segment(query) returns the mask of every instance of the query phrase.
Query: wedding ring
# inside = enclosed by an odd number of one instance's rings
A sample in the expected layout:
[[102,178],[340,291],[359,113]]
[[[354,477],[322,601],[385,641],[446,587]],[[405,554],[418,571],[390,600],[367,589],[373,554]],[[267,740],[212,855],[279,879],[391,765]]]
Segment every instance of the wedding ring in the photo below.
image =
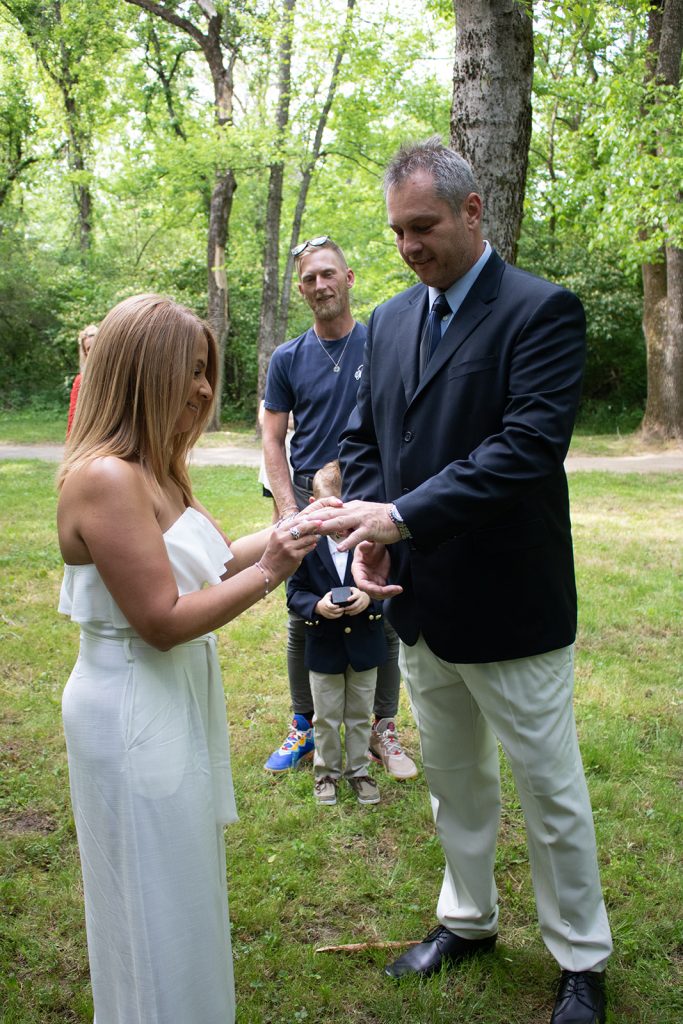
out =
[[301,532],[297,526],[294,526],[289,529],[290,534],[294,540],[298,540],[301,536]]

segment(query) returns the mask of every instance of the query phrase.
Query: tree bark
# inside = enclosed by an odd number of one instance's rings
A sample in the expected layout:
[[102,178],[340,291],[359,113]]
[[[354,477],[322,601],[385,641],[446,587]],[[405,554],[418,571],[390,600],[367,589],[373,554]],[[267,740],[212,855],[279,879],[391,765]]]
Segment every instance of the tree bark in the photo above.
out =
[[[643,325],[647,354],[647,402],[641,429],[644,436],[651,439],[683,441],[683,250],[667,243],[661,249],[659,262],[643,263]],[[683,0],[655,0],[648,16],[650,59],[646,84],[653,79],[658,83],[675,87],[680,83],[681,56],[683,51]],[[667,139],[660,136],[656,150],[661,156],[667,152]]]
[[531,3],[517,0],[453,0],[456,22],[456,36],[451,117],[451,145],[469,161],[479,182],[484,204],[484,233],[503,258],[514,263],[522,219],[531,128],[531,90],[534,60]]
[[169,70],[165,67],[162,45],[154,26],[151,22],[147,27],[148,31],[145,53],[145,62],[159,80],[167,109],[170,125],[174,133],[184,141],[187,141],[186,135],[176,112],[173,91],[173,80],[180,66],[183,52],[177,53]]
[[309,189],[314,170],[321,156],[323,135],[336,92],[341,64],[347,48],[349,33],[353,22],[356,0],[347,0],[346,19],[334,61],[327,95],[319,116],[310,156],[303,169],[292,224],[289,249],[283,277],[282,287],[273,349],[285,340],[293,274],[294,262],[291,252],[298,242]]
[[229,297],[226,264],[226,251],[229,221],[232,207],[232,200],[237,186],[233,171],[229,170],[223,174],[217,173],[210,204],[207,250],[208,288],[207,320],[212,327],[218,341],[219,355],[218,374],[215,391],[214,411],[207,429],[219,431],[224,374],[224,369],[227,335],[230,321],[228,301]]
[[[44,66],[57,85],[62,94],[69,138],[69,143],[67,152],[70,169],[79,176],[73,191],[78,214],[78,225],[79,245],[82,253],[87,253],[90,249],[92,241],[92,214],[93,210],[92,193],[89,183],[85,180],[87,169],[86,155],[90,147],[89,133],[83,126],[83,120],[75,98],[75,87],[78,80],[78,71],[74,64],[73,59],[62,39],[59,48],[59,67],[52,67],[43,59]],[[62,26],[63,22],[60,0],[54,0],[52,7],[55,24]]]
[[278,312],[280,264],[279,258],[280,238],[280,224],[283,196],[284,164],[281,152],[286,127],[288,123],[291,91],[291,69],[293,14],[296,0],[283,0],[282,26],[279,47],[278,72],[278,100],[276,114],[276,139],[277,159],[270,165],[265,230],[263,279],[257,348],[258,361],[257,406],[264,394],[267,370],[271,355],[275,347]]
[[[207,248],[207,318],[217,338],[219,350],[219,363],[213,415],[208,430],[218,430],[220,426],[226,346],[230,323],[226,252],[232,202],[237,183],[231,168],[217,169],[210,203]],[[214,111],[217,124],[222,127],[231,123],[233,100],[233,72],[238,50],[239,40],[230,38],[230,30],[211,0],[195,0],[206,20],[205,32],[189,18],[154,0],[125,0],[183,31],[192,38],[202,52],[211,74],[214,90]]]
[[[79,53],[74,51],[68,37],[68,21],[63,18],[61,0],[53,0],[49,3],[22,4],[8,0],[1,0],[2,4],[16,19],[23,29],[37,59],[61,93],[64,109],[68,139],[66,150],[69,169],[77,175],[73,191],[77,211],[79,247],[84,255],[91,248],[93,200],[90,185],[86,178],[91,139],[85,116],[76,99],[76,88],[79,78]],[[58,30],[59,43],[56,52],[48,45]]]
[[85,154],[89,144],[80,127],[78,109],[71,93],[71,83],[65,75],[68,69],[63,63],[62,75],[58,81],[63,97],[69,135],[68,160],[71,170],[78,173],[80,178],[73,191],[78,213],[79,245],[83,253],[88,252],[91,246],[92,236],[92,194],[89,184],[82,180],[87,169]]

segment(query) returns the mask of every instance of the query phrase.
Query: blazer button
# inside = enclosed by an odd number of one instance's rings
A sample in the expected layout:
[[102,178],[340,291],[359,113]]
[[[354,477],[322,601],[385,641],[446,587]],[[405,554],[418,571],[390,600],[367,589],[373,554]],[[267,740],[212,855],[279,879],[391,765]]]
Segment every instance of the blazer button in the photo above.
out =
[[402,494],[409,494],[410,492],[410,488],[405,487],[403,488],[402,489]]
[[408,443],[409,442],[413,439],[413,434],[414,433],[409,430],[404,433],[403,438],[404,442]]
[[344,629],[344,633],[346,634],[350,634],[352,631],[351,627],[350,626],[346,626]]
[[382,619],[382,614],[378,614],[376,617],[376,618],[378,621]]

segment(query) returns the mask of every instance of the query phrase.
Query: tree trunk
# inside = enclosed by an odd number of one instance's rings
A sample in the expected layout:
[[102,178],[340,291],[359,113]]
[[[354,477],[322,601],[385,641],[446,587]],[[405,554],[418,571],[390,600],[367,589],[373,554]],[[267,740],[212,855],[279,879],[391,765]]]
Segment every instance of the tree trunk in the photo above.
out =
[[531,3],[514,0],[453,0],[456,22],[456,36],[451,117],[451,145],[469,161],[479,182],[484,203],[484,234],[504,259],[514,263],[522,219],[531,128],[531,90],[534,60]]
[[283,21],[279,49],[278,76],[278,99],[276,115],[276,136],[277,158],[270,166],[265,232],[262,293],[257,344],[258,364],[257,404],[264,395],[267,369],[276,341],[278,310],[280,264],[279,259],[280,237],[280,223],[283,195],[284,164],[281,153],[285,129],[289,120],[289,109],[291,90],[291,69],[293,12],[296,0],[283,0]]
[[[643,264],[642,270],[644,291],[643,306],[643,324],[647,353],[647,402],[641,430],[646,438],[683,441],[683,250],[666,243],[660,254],[660,262]],[[650,47],[650,65],[646,82],[654,78],[659,83],[677,87],[680,82],[681,55],[683,50],[683,0],[656,0],[648,15],[648,31]],[[657,148],[658,154],[664,156],[668,153],[667,138],[660,137]]]
[[220,429],[224,368],[227,338],[230,324],[229,314],[227,273],[225,262],[229,220],[231,212],[233,196],[237,186],[232,170],[222,173],[217,173],[210,204],[207,255],[208,277],[208,305],[207,318],[217,338],[219,351],[218,377],[216,382],[214,411],[207,429],[216,431]]
[[[73,193],[77,211],[79,247],[84,255],[91,248],[93,199],[90,184],[85,180],[91,141],[87,118],[82,107],[77,100],[77,86],[80,72],[79,57],[82,52],[72,46],[69,39],[69,18],[63,16],[61,0],[51,0],[51,3],[28,4],[16,2],[3,4],[17,20],[22,27],[37,59],[61,93],[68,135],[67,157],[69,169],[77,175]],[[60,39],[57,48],[53,51],[52,44],[55,38]]]
[[[226,258],[228,229],[233,197],[237,184],[231,167],[217,170],[210,204],[207,249],[208,304],[207,318],[216,335],[219,348],[219,363],[213,416],[208,426],[209,430],[219,430],[222,402],[225,355],[230,323]],[[222,127],[231,123],[233,99],[233,71],[238,52],[239,38],[233,39],[221,13],[216,8],[211,0],[195,0],[206,21],[206,32],[202,31],[190,18],[154,0],[125,0],[130,4],[138,7],[158,17],[189,35],[202,51],[210,72],[214,88],[214,111],[217,124]]]
[[160,38],[155,29],[154,24],[150,22],[148,26],[148,34],[145,52],[145,62],[159,80],[163,94],[169,118],[169,122],[173,132],[184,141],[188,140],[176,112],[173,91],[173,80],[180,67],[182,53],[176,54],[170,69],[165,67],[163,50]]
[[309,189],[314,170],[321,155],[323,134],[336,92],[341,64],[347,49],[350,30],[353,22],[356,0],[347,0],[346,18],[339,45],[335,57],[326,99],[319,116],[310,157],[303,170],[291,229],[290,246],[284,272],[273,348],[282,343],[285,339],[293,276],[294,262],[291,252],[298,242]]
[[78,174],[80,180],[74,188],[74,196],[78,213],[79,243],[82,254],[88,252],[91,246],[92,234],[92,195],[90,187],[83,179],[86,168],[85,154],[88,144],[79,128],[79,116],[77,108],[70,92],[70,83],[64,77],[59,83],[63,96],[69,135],[68,160],[70,169]]
[[647,405],[641,429],[646,438],[683,441],[683,319],[680,314],[683,309],[683,251],[679,249],[668,249],[663,252],[663,262],[656,264],[644,264],[642,269],[644,290],[643,325],[647,348]]
[[295,247],[298,242],[309,189],[313,173],[319,154],[315,154],[315,145],[313,154],[302,174],[292,224],[289,249],[284,270],[276,328],[275,347],[285,340],[294,267],[294,260],[291,254],[291,249]]
[[[89,140],[82,124],[82,120],[74,94],[75,88],[78,78],[78,67],[74,68],[72,60],[63,39],[59,46],[60,60],[60,70],[53,75],[62,93],[69,136],[68,160],[71,170],[77,173],[78,181],[74,189],[74,196],[78,212],[79,244],[82,253],[87,253],[90,249],[92,237],[92,196],[90,185],[85,181],[86,163],[85,155],[89,147]],[[53,4],[55,21],[61,28],[64,24],[60,0],[56,0]]]

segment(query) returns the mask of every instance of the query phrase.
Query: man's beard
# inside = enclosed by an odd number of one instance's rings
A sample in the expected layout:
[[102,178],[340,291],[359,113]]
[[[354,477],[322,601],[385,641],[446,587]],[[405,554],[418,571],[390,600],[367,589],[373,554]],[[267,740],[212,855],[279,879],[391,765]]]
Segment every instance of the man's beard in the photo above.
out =
[[345,310],[346,306],[346,295],[341,295],[337,296],[333,296],[327,299],[311,299],[310,306],[318,319],[322,321],[330,321],[335,319],[341,315]]

